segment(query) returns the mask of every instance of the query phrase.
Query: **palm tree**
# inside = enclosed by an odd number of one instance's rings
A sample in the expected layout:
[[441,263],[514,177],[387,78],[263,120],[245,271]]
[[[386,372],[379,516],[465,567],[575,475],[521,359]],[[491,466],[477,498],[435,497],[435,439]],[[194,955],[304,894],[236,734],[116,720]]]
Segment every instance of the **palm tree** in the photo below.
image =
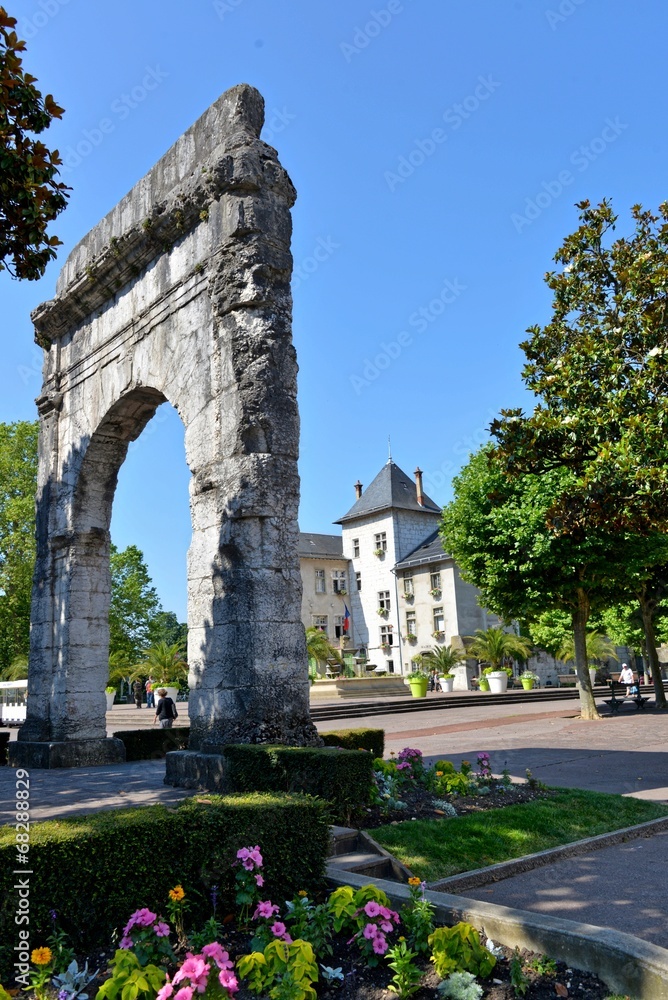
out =
[[307,652],[309,659],[313,659],[317,662],[322,662],[326,663],[328,659],[333,659],[340,664],[343,662],[340,652],[329,643],[326,633],[314,626],[306,628],[306,640]]
[[28,679],[28,657],[24,655],[18,655],[12,661],[0,674],[0,680],[10,682]]
[[144,660],[134,666],[133,677],[152,676],[158,685],[172,685],[178,687],[182,682],[187,682],[188,670],[188,664],[177,642],[171,645],[162,641],[144,651]]
[[494,669],[500,669],[505,658],[514,658],[525,660],[529,657],[532,648],[529,640],[511,633],[506,632],[500,627],[483,630],[477,629],[474,637],[465,637],[471,641],[467,650],[468,654],[474,656],[479,660],[490,663]]
[[448,674],[452,668],[465,659],[465,653],[452,647],[450,644],[446,646],[435,646],[430,650],[423,654],[423,660],[430,669],[436,668],[441,673]]
[[[612,659],[618,662],[619,658],[614,645],[607,637],[594,630],[586,633],[586,653],[588,663],[600,663],[605,660]],[[575,660],[574,636],[570,634],[557,653],[557,658],[565,662]]]

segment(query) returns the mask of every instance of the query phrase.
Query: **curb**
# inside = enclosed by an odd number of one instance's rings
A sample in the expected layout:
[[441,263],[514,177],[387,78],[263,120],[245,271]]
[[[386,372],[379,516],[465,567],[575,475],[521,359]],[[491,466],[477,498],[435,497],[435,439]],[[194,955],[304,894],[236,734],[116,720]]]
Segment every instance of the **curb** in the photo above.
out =
[[[435,922],[442,925],[452,925],[460,921],[466,921],[483,930],[484,935],[509,948],[520,947],[539,952],[574,967],[597,975],[611,990],[628,995],[636,1000],[668,1000],[668,950],[628,934],[562,918],[558,918],[426,889],[425,897],[436,906]],[[344,875],[328,872],[328,879],[336,885],[350,885],[356,888],[372,883],[383,890],[397,910],[411,898],[408,887],[390,881],[366,878],[349,872]]]
[[451,891],[455,894],[503,880],[512,876],[533,870],[563,859],[580,855],[596,850],[660,832],[668,829],[668,816],[634,826],[603,834],[522,857],[435,881],[427,884],[427,889],[439,892],[447,892]]

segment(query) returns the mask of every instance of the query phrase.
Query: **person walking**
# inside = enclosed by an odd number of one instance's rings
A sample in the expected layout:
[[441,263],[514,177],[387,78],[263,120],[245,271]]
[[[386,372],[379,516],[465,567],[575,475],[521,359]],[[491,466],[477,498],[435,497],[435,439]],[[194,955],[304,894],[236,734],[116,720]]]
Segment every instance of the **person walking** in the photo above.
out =
[[159,688],[157,692],[159,700],[157,704],[153,724],[159,719],[161,728],[172,728],[174,720],[178,717],[178,712],[172,698],[168,696],[166,688]]
[[147,680],[145,685],[146,693],[146,704],[147,708],[155,707],[155,696],[154,692],[155,684],[151,675]]
[[631,692],[631,687],[635,685],[633,670],[625,663],[623,663],[619,678],[619,682],[626,685],[626,696],[629,696]]
[[144,690],[142,681],[138,679],[134,681],[132,688],[136,707],[139,710],[142,706],[143,690]]

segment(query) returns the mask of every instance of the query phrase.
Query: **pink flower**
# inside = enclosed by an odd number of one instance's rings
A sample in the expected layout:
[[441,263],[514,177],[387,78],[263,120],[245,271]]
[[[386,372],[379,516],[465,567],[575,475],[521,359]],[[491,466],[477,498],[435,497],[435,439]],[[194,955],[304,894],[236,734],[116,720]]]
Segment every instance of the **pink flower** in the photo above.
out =
[[233,968],[233,962],[229,960],[229,955],[217,941],[206,945],[202,949],[202,955],[208,958],[212,958],[215,962],[219,969],[229,969]]
[[272,905],[270,900],[265,901],[260,901],[253,915],[253,919],[265,918],[270,919],[275,914],[279,912],[279,907],[273,903]]
[[237,855],[236,854],[237,859],[242,860],[242,861],[247,859],[249,855],[249,848],[242,848],[238,850]]
[[287,932],[283,936],[283,941],[287,944],[291,944],[293,943],[293,939],[291,937]]
[[386,952],[388,947],[387,942],[383,934],[378,934],[373,940],[372,946],[375,953],[381,955]]
[[161,937],[165,937],[169,936],[170,928],[168,924],[160,920],[153,928],[156,936]]
[[389,921],[381,921],[380,926],[381,931],[385,933],[390,933],[393,929],[393,924]]
[[286,930],[285,924],[277,920],[271,927],[272,934],[277,937],[281,937],[285,934]]
[[262,875],[256,873],[255,877],[256,885],[261,888],[264,884],[264,879]]
[[256,845],[249,853],[250,859],[254,861],[257,867],[261,867],[263,864],[263,859],[260,850],[259,845]]
[[134,913],[130,919],[138,926],[149,927],[157,920],[157,915],[146,908],[142,908]]
[[167,981],[163,987],[159,991],[157,995],[156,1000],[169,1000],[172,996],[174,992],[174,988],[167,977]]
[[379,904],[375,900],[371,900],[367,902],[364,908],[364,912],[368,917],[372,918],[378,916],[381,912]]
[[391,910],[384,906],[380,906],[380,915],[386,920],[390,919],[392,912]]
[[375,939],[378,933],[378,929],[375,924],[371,923],[367,923],[363,930],[363,935],[365,939],[370,940]]
[[222,969],[219,974],[218,978],[222,987],[233,993],[239,989],[238,982],[234,974],[226,969]]
[[[190,985],[200,993],[205,991],[210,970],[209,966],[205,959],[201,956],[194,956],[188,953],[188,956],[174,977],[173,982],[176,984],[186,979],[190,979]],[[180,999],[183,1000],[191,1000],[191,997]]]
[[174,996],[174,1000],[192,1000],[194,992],[193,988],[189,986],[180,988]]
[[132,948],[134,944],[133,939],[126,935],[120,940],[120,949],[127,949]]

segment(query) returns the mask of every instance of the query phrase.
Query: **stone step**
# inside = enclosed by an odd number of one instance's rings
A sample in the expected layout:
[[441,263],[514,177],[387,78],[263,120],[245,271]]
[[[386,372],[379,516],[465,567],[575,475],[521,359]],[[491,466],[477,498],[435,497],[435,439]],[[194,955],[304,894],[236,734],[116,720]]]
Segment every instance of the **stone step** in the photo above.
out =
[[328,859],[328,867],[336,870],[353,872],[375,878],[383,878],[395,880],[395,875],[391,860],[378,854],[366,853],[360,851],[336,856]]

